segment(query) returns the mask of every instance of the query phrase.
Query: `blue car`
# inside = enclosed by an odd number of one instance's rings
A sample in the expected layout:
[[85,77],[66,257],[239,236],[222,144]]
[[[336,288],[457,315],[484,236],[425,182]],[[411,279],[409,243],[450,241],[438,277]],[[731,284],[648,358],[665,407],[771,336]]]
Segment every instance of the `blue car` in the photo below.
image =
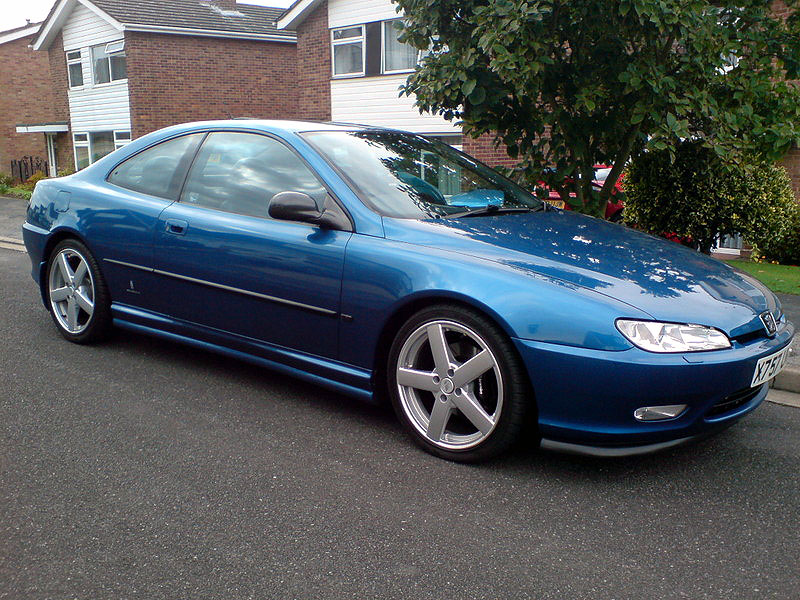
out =
[[102,340],[114,327],[153,335],[237,357],[366,399],[388,399],[413,439],[427,451],[453,461],[475,461],[495,456],[522,439],[564,451],[613,456],[654,451],[723,429],[756,408],[765,399],[769,380],[783,367],[794,331],[774,294],[752,278],[692,250],[603,221],[555,209],[486,166],[444,144],[408,132],[349,125],[235,120],[177,125],[142,137],[76,174],[39,183],[31,200],[23,233],[36,283],[60,333],[72,343]]

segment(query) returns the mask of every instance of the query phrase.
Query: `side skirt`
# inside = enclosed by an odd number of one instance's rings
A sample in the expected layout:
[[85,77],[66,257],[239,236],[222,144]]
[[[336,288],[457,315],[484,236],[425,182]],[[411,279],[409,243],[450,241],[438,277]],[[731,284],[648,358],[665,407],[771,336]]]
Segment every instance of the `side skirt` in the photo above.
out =
[[375,401],[371,386],[371,371],[363,369],[321,357],[302,353],[242,336],[171,318],[167,316],[112,302],[113,324],[120,328],[177,342],[228,356],[311,382],[329,389],[370,402]]

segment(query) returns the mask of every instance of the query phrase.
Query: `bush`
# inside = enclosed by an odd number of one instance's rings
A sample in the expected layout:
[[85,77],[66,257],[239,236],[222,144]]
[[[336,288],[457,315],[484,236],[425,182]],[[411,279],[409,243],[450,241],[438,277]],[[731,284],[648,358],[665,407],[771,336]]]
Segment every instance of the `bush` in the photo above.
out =
[[34,189],[36,184],[43,179],[46,179],[47,177],[44,172],[40,171],[36,171],[31,177],[27,179],[25,183],[22,184],[18,187],[24,190],[32,192]]
[[0,187],[4,187],[7,188],[12,186],[13,184],[13,178],[9,175],[2,173],[0,173]]
[[789,178],[783,168],[772,164],[753,165],[746,169],[724,164],[714,152],[694,140],[679,145],[672,161],[668,150],[643,153],[632,162],[626,180],[627,201],[625,219],[654,234],[672,233],[694,240],[701,251],[708,253],[715,246],[717,235],[741,234],[749,243],[764,249],[780,246],[796,233],[800,210],[794,196]]
[[782,239],[772,240],[764,240],[759,244],[754,244],[753,251],[751,257],[755,262],[766,261],[789,265],[800,265],[800,217],[796,218],[792,227],[793,231]]

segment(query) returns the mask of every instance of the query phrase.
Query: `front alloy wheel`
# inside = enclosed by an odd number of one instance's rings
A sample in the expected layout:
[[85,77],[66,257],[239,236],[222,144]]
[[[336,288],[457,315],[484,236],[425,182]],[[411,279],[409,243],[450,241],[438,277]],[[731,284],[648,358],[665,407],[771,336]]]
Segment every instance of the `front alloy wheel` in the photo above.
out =
[[478,313],[458,306],[444,306],[424,310],[413,317],[399,332],[390,354],[390,393],[397,413],[415,438],[425,449],[439,456],[453,460],[470,461],[484,459],[504,451],[516,440],[521,428],[528,398],[527,380],[509,340],[494,324]]

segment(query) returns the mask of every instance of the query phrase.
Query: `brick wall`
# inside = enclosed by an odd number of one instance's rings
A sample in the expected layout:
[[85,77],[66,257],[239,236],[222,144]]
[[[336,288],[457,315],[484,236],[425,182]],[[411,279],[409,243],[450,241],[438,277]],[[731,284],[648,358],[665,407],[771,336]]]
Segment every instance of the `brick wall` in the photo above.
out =
[[33,35],[0,45],[0,118],[0,173],[10,174],[10,161],[30,155],[48,159],[44,134],[16,134],[16,124],[49,122],[54,120],[50,68],[47,55],[41,52],[35,52],[27,47],[32,41]]
[[782,161],[781,163],[786,169],[792,182],[792,184],[795,194],[800,202],[800,148],[795,147],[789,151]]
[[301,80],[301,88],[299,101],[300,115],[302,119],[327,121],[331,120],[331,95],[330,84],[331,74],[330,35],[328,27],[328,13],[327,0],[325,0],[301,23],[297,30],[298,39],[297,54],[298,74]]
[[296,58],[296,45],[288,43],[126,32],[125,37],[133,138],[163,127],[188,121],[240,117],[286,119],[299,118]]
[[502,144],[496,148],[493,135],[485,134],[477,139],[464,136],[463,141],[463,151],[492,167],[502,166],[505,167],[513,167],[518,162],[506,153],[505,148]]

